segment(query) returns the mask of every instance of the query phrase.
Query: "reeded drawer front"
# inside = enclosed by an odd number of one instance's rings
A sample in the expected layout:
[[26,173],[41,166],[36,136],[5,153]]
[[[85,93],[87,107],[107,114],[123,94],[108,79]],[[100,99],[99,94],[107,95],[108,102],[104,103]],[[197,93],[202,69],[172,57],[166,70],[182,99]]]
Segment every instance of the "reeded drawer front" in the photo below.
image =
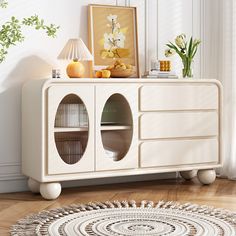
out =
[[210,112],[206,111],[204,112],[155,112],[157,113],[152,112],[144,114],[140,117],[140,138],[143,139],[168,138],[185,137],[213,136],[218,135],[218,115],[217,111]]
[[144,86],[140,88],[140,110],[143,111],[171,110],[181,110],[214,109],[218,109],[218,89],[217,85],[213,84],[205,85],[189,85],[184,83],[177,85],[164,85],[166,84],[160,85]]
[[198,164],[205,163],[219,163],[218,156],[218,141],[215,137],[215,139],[207,139],[185,140],[165,140],[149,142],[145,142],[140,145],[140,155],[141,167],[154,167],[180,165]]

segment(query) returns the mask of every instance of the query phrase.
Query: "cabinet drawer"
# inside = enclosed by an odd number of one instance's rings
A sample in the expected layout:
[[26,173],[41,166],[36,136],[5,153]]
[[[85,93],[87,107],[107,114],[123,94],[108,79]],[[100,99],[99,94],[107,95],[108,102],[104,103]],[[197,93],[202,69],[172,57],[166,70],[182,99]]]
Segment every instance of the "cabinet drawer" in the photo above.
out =
[[147,113],[141,116],[140,121],[140,138],[143,139],[167,138],[182,137],[210,136],[218,135],[218,113],[215,111],[210,112],[206,111],[207,112],[178,112],[174,113],[166,112]]
[[166,140],[149,142],[145,142],[140,145],[140,149],[141,167],[154,167],[162,166],[185,165],[193,164],[210,163],[218,163],[218,139],[197,139],[195,140]]
[[207,109],[218,109],[218,88],[216,84],[208,85],[187,85],[181,84],[183,85],[163,85],[143,86],[140,90],[140,110],[143,111],[168,110],[184,110]]

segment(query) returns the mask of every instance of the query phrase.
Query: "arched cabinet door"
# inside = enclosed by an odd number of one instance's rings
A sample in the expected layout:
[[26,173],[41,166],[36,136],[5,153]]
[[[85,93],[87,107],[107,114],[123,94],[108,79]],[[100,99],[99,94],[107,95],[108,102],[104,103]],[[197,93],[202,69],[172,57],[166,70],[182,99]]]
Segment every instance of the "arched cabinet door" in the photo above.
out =
[[48,95],[47,104],[48,109],[47,113],[48,119],[47,146],[46,167],[48,174],[65,174],[83,172],[94,171],[94,95],[94,86],[76,85],[59,85],[57,86],[49,87],[47,95]]
[[100,171],[101,170],[130,169],[138,167],[138,154],[137,142],[138,138],[137,134],[138,98],[137,89],[135,85],[119,85],[115,84],[112,86],[108,85],[96,86],[96,158],[96,170]]

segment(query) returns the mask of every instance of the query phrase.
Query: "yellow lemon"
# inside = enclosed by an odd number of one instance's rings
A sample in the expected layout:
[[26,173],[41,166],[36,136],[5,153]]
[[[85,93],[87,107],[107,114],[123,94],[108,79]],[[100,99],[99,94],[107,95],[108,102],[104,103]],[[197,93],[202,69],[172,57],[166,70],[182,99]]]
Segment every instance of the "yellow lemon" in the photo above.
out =
[[132,65],[128,64],[126,66],[127,69],[132,69]]
[[120,60],[116,60],[116,61],[114,65],[116,66],[121,64],[121,61]]
[[120,66],[121,69],[126,70],[126,65],[124,64]]
[[105,78],[110,78],[111,73],[110,70],[102,70],[102,77]]
[[115,68],[117,69],[121,68],[121,65],[116,65]]

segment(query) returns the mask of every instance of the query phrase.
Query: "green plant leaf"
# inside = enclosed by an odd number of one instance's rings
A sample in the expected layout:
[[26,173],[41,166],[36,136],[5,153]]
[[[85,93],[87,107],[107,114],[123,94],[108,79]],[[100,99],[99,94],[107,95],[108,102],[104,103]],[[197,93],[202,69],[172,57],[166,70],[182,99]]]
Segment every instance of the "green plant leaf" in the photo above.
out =
[[195,49],[192,55],[192,57],[193,59],[197,51],[197,47],[195,47]]
[[[33,27],[37,30],[44,30],[49,37],[55,37],[57,32],[60,26],[56,26],[53,24],[48,25],[44,24],[44,19],[38,19],[40,18],[36,15],[25,18],[24,17],[21,21],[14,16],[11,17],[10,20],[1,26],[0,27],[0,63],[4,61],[8,53],[8,49],[12,46],[14,46],[18,43],[22,42],[24,40],[24,36],[22,32],[22,26]],[[0,7],[4,6],[1,4],[7,4],[7,1],[3,0],[0,0]]]
[[6,8],[8,6],[8,2],[5,0],[0,0],[0,8]]
[[199,45],[201,43],[200,40],[193,40],[193,37],[191,37],[189,41],[185,40],[185,48],[180,50],[174,43],[170,42],[165,45],[171,49],[175,50],[175,52],[179,55],[182,60],[183,63],[187,69],[189,68],[196,53]]
[[188,54],[188,57],[191,58],[192,52],[192,48],[193,38],[191,36],[190,40],[187,54]]
[[166,44],[166,46],[168,46],[170,48],[175,49],[175,47],[174,47],[170,44]]
[[173,43],[169,42],[170,43],[165,45],[175,50],[178,55],[182,58],[184,57],[184,55]]

